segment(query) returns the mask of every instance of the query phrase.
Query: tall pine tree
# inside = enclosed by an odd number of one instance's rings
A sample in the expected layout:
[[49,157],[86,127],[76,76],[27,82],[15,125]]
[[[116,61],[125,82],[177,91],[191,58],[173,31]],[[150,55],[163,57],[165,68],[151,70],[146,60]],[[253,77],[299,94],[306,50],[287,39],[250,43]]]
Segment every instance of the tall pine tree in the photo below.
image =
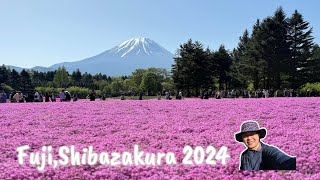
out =
[[232,78],[232,81],[234,88],[238,88],[247,87],[249,82],[251,81],[250,73],[251,67],[252,64],[249,61],[249,59],[247,55],[249,46],[249,43],[250,39],[248,30],[246,30],[243,34],[239,39],[240,41],[237,48],[233,50],[232,57],[232,64],[230,69]]
[[[214,53],[214,65],[217,69],[216,74],[218,78],[219,90],[228,89],[229,89],[229,85],[228,85],[231,79],[230,76],[230,70],[231,64],[232,62],[231,57],[223,45],[221,45],[218,51]],[[225,87],[222,86],[225,85]]]
[[191,96],[192,82],[191,80],[194,75],[192,68],[195,65],[193,60],[194,50],[194,45],[191,39],[189,39],[188,42],[181,45],[176,54],[174,58],[174,63],[172,66],[172,77],[175,85],[177,89],[182,89],[186,90],[187,94],[187,96]]
[[309,22],[304,21],[304,19],[302,15],[296,10],[295,11],[291,17],[288,21],[289,21],[288,33],[289,37],[288,41],[290,42],[291,59],[288,60],[287,63],[290,64],[290,68],[288,72],[289,78],[290,83],[292,88],[297,88],[302,85],[303,82],[301,80],[301,75],[300,71],[302,66],[306,63],[307,59],[311,56],[311,52],[313,45],[312,29],[312,28],[309,27]]

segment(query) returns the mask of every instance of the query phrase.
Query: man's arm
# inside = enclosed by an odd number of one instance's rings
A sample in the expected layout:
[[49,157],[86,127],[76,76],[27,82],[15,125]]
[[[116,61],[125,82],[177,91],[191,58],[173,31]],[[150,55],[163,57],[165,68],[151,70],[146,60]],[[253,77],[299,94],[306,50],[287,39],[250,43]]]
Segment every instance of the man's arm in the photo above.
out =
[[240,160],[240,170],[244,170],[243,161],[243,157],[241,153]]
[[271,163],[274,170],[296,170],[296,157],[293,157],[286,154],[277,148],[273,146],[267,146],[269,147],[265,148],[264,154],[269,158],[266,158],[272,161]]

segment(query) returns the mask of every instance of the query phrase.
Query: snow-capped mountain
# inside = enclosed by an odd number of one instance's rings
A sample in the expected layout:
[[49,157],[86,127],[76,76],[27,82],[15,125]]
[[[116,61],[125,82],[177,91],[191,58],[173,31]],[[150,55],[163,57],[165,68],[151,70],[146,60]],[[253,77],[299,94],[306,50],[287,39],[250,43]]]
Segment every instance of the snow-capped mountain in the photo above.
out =
[[78,68],[81,72],[86,72],[94,74],[97,73],[101,73],[113,76],[126,75],[130,75],[135,69],[142,68],[156,67],[157,68],[164,68],[170,70],[173,63],[173,54],[154,41],[148,38],[143,38],[133,38],[126,41],[110,49],[95,56],[78,61],[72,62],[66,62],[53,65],[48,68],[52,69],[56,69],[60,66],[64,66],[70,73]]
[[[52,71],[64,66],[71,74],[74,70],[79,69],[82,73],[87,72],[93,74],[100,73],[105,74],[109,76],[114,76],[129,75],[135,70],[141,68],[143,69],[153,67],[160,68],[164,68],[170,71],[173,63],[173,54],[160,45],[154,41],[148,38],[139,37],[130,39],[110,49],[95,56],[91,57],[78,61],[70,62],[66,62],[55,64],[49,67],[43,67],[37,66],[33,68],[24,68],[28,70],[43,71]],[[15,69],[20,72],[23,68],[17,67],[13,66],[7,66],[13,69]]]
[[171,53],[154,41],[150,39],[146,38],[132,38],[109,50],[108,53],[117,55],[118,56],[123,57],[133,55],[145,56],[143,55],[152,56],[164,56],[171,55]]

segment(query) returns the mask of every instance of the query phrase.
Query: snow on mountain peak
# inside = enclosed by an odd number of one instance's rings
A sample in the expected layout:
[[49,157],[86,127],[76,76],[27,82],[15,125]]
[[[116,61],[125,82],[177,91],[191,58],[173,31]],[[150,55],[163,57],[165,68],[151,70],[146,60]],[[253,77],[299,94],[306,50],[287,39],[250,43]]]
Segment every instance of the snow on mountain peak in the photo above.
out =
[[104,73],[113,76],[126,75],[130,74],[137,69],[144,69],[152,67],[160,68],[164,68],[170,70],[173,63],[173,54],[154,41],[148,38],[140,37],[135,37],[137,38],[132,38],[112,48],[94,56],[78,61],[63,63],[54,64],[49,68],[56,69],[63,66],[71,73],[78,68],[81,72],[86,72],[94,74],[97,73]]
[[132,38],[126,41],[111,49],[109,53],[111,53],[117,56],[124,57],[130,54],[141,55],[143,56],[144,55],[150,56],[151,54],[155,55],[166,56],[172,53],[169,52],[169,51],[164,48],[154,41],[148,38],[140,37],[135,37],[137,38]]

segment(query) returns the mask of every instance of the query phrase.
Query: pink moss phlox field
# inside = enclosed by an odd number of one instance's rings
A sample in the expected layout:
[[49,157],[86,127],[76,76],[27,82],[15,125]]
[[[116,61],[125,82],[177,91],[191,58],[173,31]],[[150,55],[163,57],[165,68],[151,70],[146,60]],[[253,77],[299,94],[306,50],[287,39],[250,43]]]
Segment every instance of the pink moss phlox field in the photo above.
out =
[[[117,100],[99,101],[91,102],[87,101],[55,103],[32,103],[0,104],[0,178],[26,179],[73,179],[77,178],[88,179],[224,179],[241,179],[245,178],[262,179],[316,179],[320,177],[320,98],[271,98],[267,99],[229,99],[215,100],[187,99],[179,101],[153,100],[134,101],[130,100],[121,101]],[[178,161],[178,165],[144,166],[111,166],[98,164],[93,166],[60,166],[54,169],[48,165],[43,172],[28,164],[22,166],[18,164],[16,148],[27,144],[32,148],[28,151],[40,151],[42,146],[52,146],[56,148],[73,145],[79,150],[92,145],[95,152],[117,152],[132,151],[136,143],[143,152],[174,152]],[[238,171],[239,155],[245,148],[243,144],[235,142],[234,133],[239,131],[242,122],[249,119],[258,120],[261,127],[268,129],[267,136],[263,141],[278,147],[290,155],[297,156],[297,171]],[[217,148],[227,145],[230,158],[225,166],[218,162],[216,166],[206,165],[185,165],[181,163],[184,156],[182,151],[185,145],[206,147],[211,145]]]

